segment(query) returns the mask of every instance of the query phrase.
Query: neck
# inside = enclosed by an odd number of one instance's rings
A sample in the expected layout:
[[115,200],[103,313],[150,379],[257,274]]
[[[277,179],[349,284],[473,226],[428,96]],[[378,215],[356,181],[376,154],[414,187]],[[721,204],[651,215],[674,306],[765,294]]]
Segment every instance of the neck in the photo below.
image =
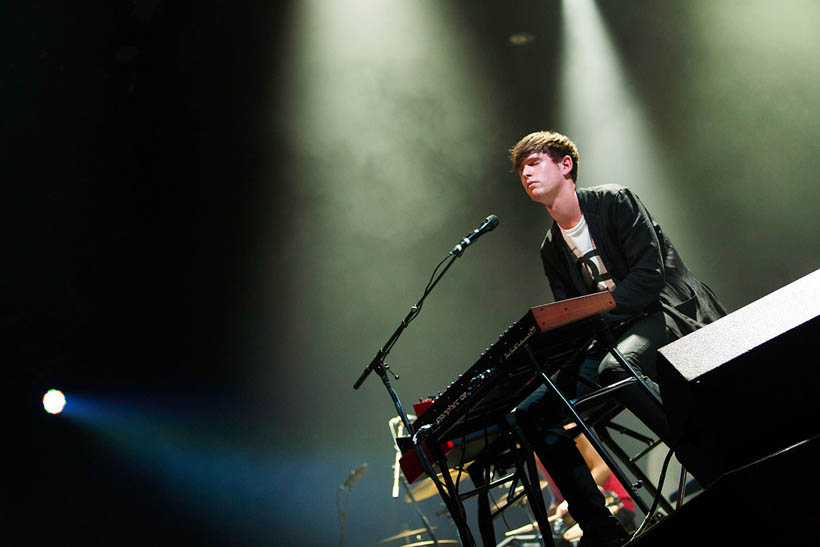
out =
[[546,209],[550,215],[561,228],[568,229],[572,228],[578,224],[582,216],[582,213],[576,192],[574,184],[567,184],[562,187],[550,203],[545,204]]

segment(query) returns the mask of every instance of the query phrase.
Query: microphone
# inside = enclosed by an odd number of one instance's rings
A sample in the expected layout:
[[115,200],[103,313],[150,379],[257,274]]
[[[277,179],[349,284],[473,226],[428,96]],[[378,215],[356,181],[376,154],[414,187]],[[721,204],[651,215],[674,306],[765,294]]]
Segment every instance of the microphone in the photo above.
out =
[[494,229],[498,225],[499,221],[498,217],[495,215],[489,215],[478,228],[464,237],[453,249],[450,253],[452,255],[460,256],[463,250],[484,234]]
[[350,486],[364,474],[368,467],[368,463],[363,463],[363,464],[351,472],[347,479],[343,484],[338,487],[341,491]]

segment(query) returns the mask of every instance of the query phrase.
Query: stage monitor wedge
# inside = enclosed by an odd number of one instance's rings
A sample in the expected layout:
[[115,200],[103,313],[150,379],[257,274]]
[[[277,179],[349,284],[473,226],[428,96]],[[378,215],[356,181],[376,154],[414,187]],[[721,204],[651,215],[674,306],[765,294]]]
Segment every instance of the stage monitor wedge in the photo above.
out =
[[678,458],[702,484],[708,485],[725,473],[820,433],[820,286],[820,269],[660,349],[658,365],[659,382],[673,437],[680,439],[676,448]]

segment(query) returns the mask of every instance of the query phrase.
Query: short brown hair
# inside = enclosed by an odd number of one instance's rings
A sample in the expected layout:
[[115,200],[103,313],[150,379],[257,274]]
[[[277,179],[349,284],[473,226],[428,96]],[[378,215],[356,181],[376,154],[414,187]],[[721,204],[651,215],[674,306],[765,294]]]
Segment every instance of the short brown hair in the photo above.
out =
[[573,181],[577,180],[579,158],[577,146],[565,135],[551,131],[538,131],[525,136],[509,151],[515,173],[520,173],[524,161],[530,154],[538,152],[545,153],[556,163],[561,161],[564,156],[569,156],[573,161],[573,166],[570,175]]

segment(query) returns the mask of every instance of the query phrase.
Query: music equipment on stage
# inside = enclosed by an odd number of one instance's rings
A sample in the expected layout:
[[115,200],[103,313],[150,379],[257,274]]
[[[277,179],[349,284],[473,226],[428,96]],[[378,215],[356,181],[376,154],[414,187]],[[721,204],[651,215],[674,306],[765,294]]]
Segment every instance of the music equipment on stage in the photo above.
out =
[[[561,366],[580,356],[603,326],[602,322],[595,320],[595,316],[616,307],[610,292],[602,292],[530,308],[523,317],[502,333],[497,341],[483,352],[477,361],[433,400],[414,405],[417,418],[412,425],[414,433],[425,432],[427,437],[444,440],[440,448],[447,458],[448,468],[469,462],[486,448],[498,433],[494,426],[540,385],[531,357],[524,349],[527,345],[541,363],[554,363]],[[419,479],[424,473],[413,448],[411,438],[407,437],[395,439],[404,453],[399,464],[410,484]],[[424,447],[430,462],[434,460],[428,448]],[[441,471],[436,463],[434,467],[437,473]]]
[[433,545],[458,545],[461,543],[457,540],[425,540],[412,543],[402,544],[402,547],[427,547]]
[[[428,532],[427,528],[419,528],[421,529],[408,530],[386,538],[380,541],[379,540],[379,544],[383,544],[391,542],[396,540],[401,539],[409,538],[415,536],[420,536]],[[438,527],[433,526],[432,529],[437,529]]]
[[[393,469],[394,481],[392,495],[393,499],[398,497],[398,489],[400,480],[407,491],[406,501],[413,504],[422,498],[416,498],[416,493],[410,489],[409,484],[401,474],[399,460],[402,454],[395,441],[398,436],[404,435],[405,431],[404,425],[405,421],[402,416],[397,416],[389,420],[388,425],[394,442],[395,456],[395,461]],[[434,542],[443,540],[438,540],[433,530],[437,529],[429,521],[420,508],[416,507],[416,511],[424,526],[410,535],[418,535],[423,532],[426,532]],[[383,540],[382,543],[409,536],[399,535]],[[407,415],[408,420],[412,415]]]
[[348,477],[343,484],[342,483],[339,487],[340,490],[344,490],[344,489],[352,486],[352,484],[360,478],[368,468],[368,463],[363,463],[362,465],[355,469],[351,471]]
[[[435,484],[431,478],[427,478],[417,482],[419,483],[411,489],[408,494],[404,497],[404,501],[410,503],[424,500],[439,494]],[[459,470],[452,468],[448,470],[453,481],[459,480],[458,479]]]
[[702,485],[707,486],[723,474],[800,441],[820,433],[820,398],[816,393],[820,378],[820,369],[816,365],[820,334],[820,269],[660,349],[657,366],[663,399],[673,437],[680,439],[676,447],[676,456]]

